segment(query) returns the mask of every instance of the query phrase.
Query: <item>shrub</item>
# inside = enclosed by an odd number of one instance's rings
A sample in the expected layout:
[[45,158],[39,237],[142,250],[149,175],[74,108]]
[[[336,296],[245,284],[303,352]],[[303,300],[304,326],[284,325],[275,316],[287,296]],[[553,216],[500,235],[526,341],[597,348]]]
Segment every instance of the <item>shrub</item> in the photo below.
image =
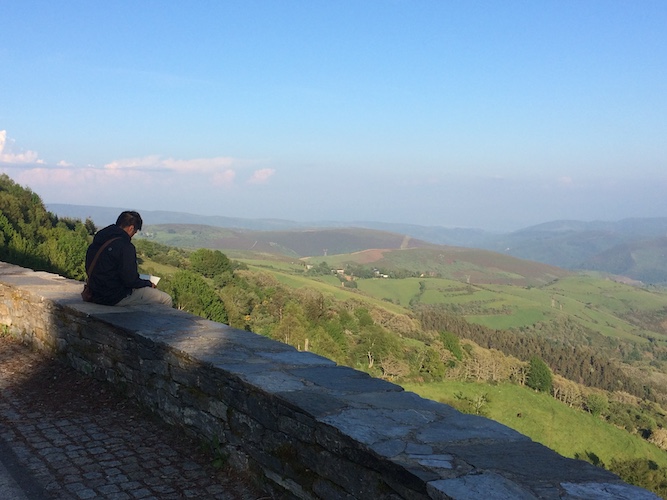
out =
[[549,368],[543,360],[535,356],[530,361],[528,375],[526,381],[526,385],[537,391],[551,393],[553,386],[553,377]]

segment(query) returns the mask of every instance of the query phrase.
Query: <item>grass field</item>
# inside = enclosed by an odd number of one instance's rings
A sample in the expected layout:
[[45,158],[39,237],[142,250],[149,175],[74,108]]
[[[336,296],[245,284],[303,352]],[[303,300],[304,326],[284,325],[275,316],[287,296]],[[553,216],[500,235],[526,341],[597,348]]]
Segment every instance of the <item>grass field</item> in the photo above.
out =
[[407,308],[411,302],[418,304],[445,304],[452,310],[473,322],[495,329],[527,327],[541,321],[571,319],[586,328],[606,336],[640,342],[647,342],[647,336],[667,341],[667,323],[657,321],[650,325],[645,321],[652,316],[664,317],[667,310],[667,292],[643,289],[584,274],[565,277],[551,284],[538,287],[492,284],[477,285],[441,278],[413,278],[398,280],[358,280],[358,289],[369,295],[390,300]]
[[[659,319],[667,316],[667,292],[657,289],[650,290],[616,282],[592,273],[569,274],[541,285],[513,285],[516,276],[506,272],[495,272],[494,279],[506,274],[509,283],[480,283],[468,275],[463,279],[425,277],[398,279],[356,279],[358,293],[340,288],[335,277],[306,277],[302,261],[240,259],[255,268],[274,273],[281,282],[298,287],[311,285],[318,287],[317,283],[331,285],[337,298],[353,295],[383,306],[395,312],[404,312],[413,305],[445,304],[450,311],[465,317],[469,321],[494,329],[529,327],[539,322],[572,320],[583,328],[609,337],[644,343],[650,338],[663,342],[667,341],[667,321]],[[413,257],[432,257],[432,250],[416,249],[409,252],[393,251],[394,259]],[[472,263],[454,260],[449,256],[449,265],[453,275]],[[332,267],[342,265],[353,257],[349,255],[327,256]],[[316,262],[324,258],[319,258],[308,262]]]
[[[228,255],[248,264],[252,268],[274,273],[280,281],[291,286],[313,286],[333,294],[338,298],[353,297],[371,301],[393,311],[405,312],[413,304],[444,304],[451,312],[463,316],[469,321],[494,329],[529,327],[540,322],[571,320],[587,330],[609,337],[643,343],[653,340],[667,343],[667,294],[664,290],[640,288],[616,282],[593,273],[573,273],[549,266],[488,251],[441,246],[399,249],[372,249],[351,253],[298,259],[276,251],[275,255],[266,251],[229,250]],[[307,277],[304,273],[306,263],[317,264],[324,261],[334,268],[341,268],[348,263],[391,270],[421,273],[425,277],[401,279],[357,279],[358,292],[341,288],[334,277]],[[222,241],[229,236],[229,230],[187,226],[156,233],[161,237],[180,238],[182,246],[193,248],[205,240]]]
[[347,254],[312,257],[307,258],[310,263],[317,264],[325,261],[334,267],[343,267],[347,264],[367,265],[384,269],[407,271],[427,276],[436,276],[460,281],[471,279],[476,283],[492,283],[535,286],[542,285],[569,274],[567,271],[550,266],[522,260],[509,256],[483,250],[440,246],[426,248],[392,249],[377,249]]
[[407,278],[399,280],[379,279],[363,279],[357,280],[358,289],[362,292],[370,296],[392,302],[405,307],[409,307],[411,299],[419,293],[420,279],[416,278]]
[[404,314],[408,311],[399,305],[390,303],[376,297],[358,292],[352,289],[344,288],[340,285],[340,280],[334,276],[326,276],[308,277],[303,274],[303,270],[296,274],[288,271],[282,271],[278,269],[264,266],[259,267],[253,265],[249,265],[249,269],[258,271],[267,272],[271,274],[281,283],[291,288],[299,288],[310,287],[321,292],[325,295],[330,295],[339,300],[343,300],[354,299],[384,308],[395,313]]

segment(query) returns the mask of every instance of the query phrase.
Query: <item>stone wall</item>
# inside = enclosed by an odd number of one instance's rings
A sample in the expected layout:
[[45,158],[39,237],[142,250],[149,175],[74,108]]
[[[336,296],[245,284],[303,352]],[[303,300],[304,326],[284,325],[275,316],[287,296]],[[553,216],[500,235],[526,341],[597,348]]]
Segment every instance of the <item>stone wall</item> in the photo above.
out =
[[658,498],[645,490],[627,485],[608,472],[581,461],[567,459],[507,427],[481,417],[462,414],[448,406],[420,398],[398,386],[266,338],[169,308],[117,308],[85,303],[80,300],[81,283],[50,274],[0,263],[0,329],[67,361],[79,371],[110,382],[172,424],[180,426],[210,444],[235,467],[249,471],[279,498],[326,499],[597,499],[612,498],[640,500]]

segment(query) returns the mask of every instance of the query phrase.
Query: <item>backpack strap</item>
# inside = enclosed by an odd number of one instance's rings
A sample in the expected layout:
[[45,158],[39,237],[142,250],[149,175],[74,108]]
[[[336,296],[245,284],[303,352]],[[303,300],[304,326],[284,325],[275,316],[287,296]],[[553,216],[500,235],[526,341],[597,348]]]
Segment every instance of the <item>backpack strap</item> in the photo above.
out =
[[96,254],[90,266],[86,271],[88,279],[89,279],[92,272],[103,250],[112,242],[118,239],[120,239],[120,237],[116,237],[106,241],[100,248]]

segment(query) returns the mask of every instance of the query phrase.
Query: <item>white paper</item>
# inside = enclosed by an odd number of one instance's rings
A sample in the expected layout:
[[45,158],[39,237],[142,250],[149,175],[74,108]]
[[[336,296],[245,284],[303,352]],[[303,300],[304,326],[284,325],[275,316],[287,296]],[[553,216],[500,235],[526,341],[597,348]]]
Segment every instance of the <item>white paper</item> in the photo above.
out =
[[139,277],[142,279],[151,281],[156,287],[161,278],[156,276],[144,274],[140,274]]

